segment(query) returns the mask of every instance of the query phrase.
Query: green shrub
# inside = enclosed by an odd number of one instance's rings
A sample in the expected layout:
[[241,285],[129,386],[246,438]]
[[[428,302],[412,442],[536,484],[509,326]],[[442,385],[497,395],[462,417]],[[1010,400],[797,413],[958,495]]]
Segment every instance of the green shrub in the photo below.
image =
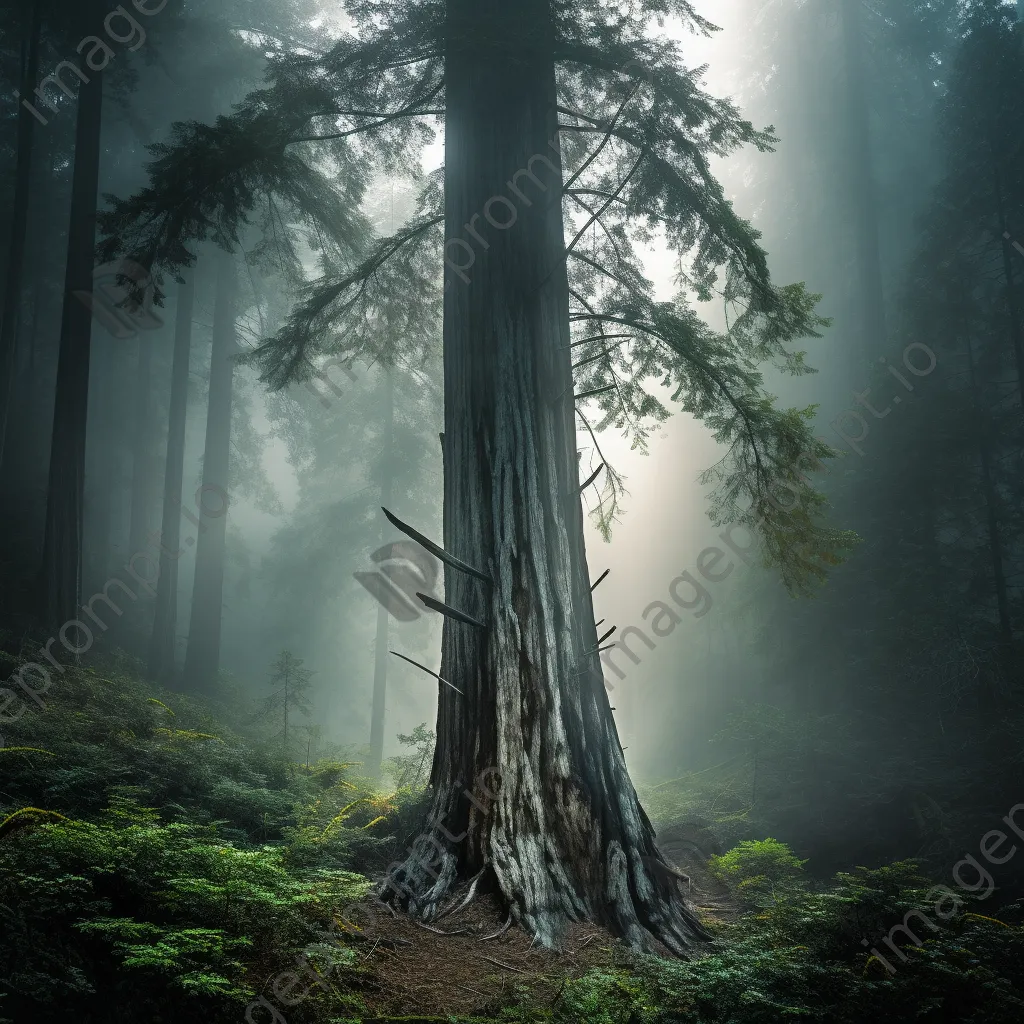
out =
[[0,962],[17,1007],[20,997],[34,1004],[59,1004],[70,995],[100,994],[110,982],[139,1008],[167,1001],[172,990],[211,1000],[208,1012],[251,996],[253,988],[246,962],[285,962],[310,940],[314,922],[326,923],[332,910],[364,894],[370,883],[360,875],[323,869],[299,873],[285,868],[286,849],[279,847],[240,849],[222,839],[214,826],[161,822],[157,813],[121,798],[99,822],[68,820],[19,829],[0,843],[0,903],[7,909],[4,933],[0,938]]
[[709,860],[708,867],[713,876],[734,888],[764,883],[783,883],[796,878],[801,874],[804,861],[798,860],[787,845],[772,838],[761,840],[747,840],[739,843],[725,854],[712,856]]

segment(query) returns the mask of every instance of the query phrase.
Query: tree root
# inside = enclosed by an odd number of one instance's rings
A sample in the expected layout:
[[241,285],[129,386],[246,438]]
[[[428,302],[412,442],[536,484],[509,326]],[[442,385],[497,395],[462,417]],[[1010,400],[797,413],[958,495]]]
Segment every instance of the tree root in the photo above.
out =
[[486,941],[499,937],[507,931],[512,924],[513,916],[510,911],[507,921],[499,930],[480,938],[479,941]]
[[395,920],[399,920],[399,915],[393,906],[389,903],[383,901],[378,898],[376,898],[372,901],[377,905],[387,910]]
[[[642,811],[622,786],[612,788],[622,805],[618,836],[601,842],[601,849],[595,851],[579,830],[565,827],[566,821],[586,820],[590,804],[579,796],[567,802],[564,814],[545,823],[544,814],[509,809],[495,821],[476,816],[476,800],[468,820],[453,813],[458,797],[454,792],[438,792],[430,821],[448,820],[461,834],[424,832],[402,860],[393,864],[374,894],[392,910],[404,911],[418,923],[434,921],[465,909],[477,898],[484,873],[493,871],[496,888],[512,919],[547,949],[563,949],[571,922],[593,920],[636,950],[654,952],[657,942],[679,957],[690,956],[695,945],[711,938],[688,902],[681,882],[693,883],[684,873],[666,861],[654,841],[653,830]],[[572,849],[572,856],[550,857],[551,850]],[[423,924],[436,934],[466,934],[459,931],[449,932]],[[515,830],[505,823],[518,815],[522,819]],[[471,866],[474,873],[459,877],[461,868]],[[497,938],[510,924],[480,941]],[[474,836],[469,847],[460,845],[468,835]],[[544,797],[538,792],[535,803],[542,807]],[[468,892],[458,894],[468,882]]]
[[453,936],[463,934],[472,934],[471,930],[467,928],[462,928],[449,931],[437,928],[427,924],[414,918],[413,921],[417,926],[434,933],[446,936]]
[[438,920],[452,913],[456,913],[464,909],[471,903],[475,896],[477,887],[480,880],[488,868],[485,866],[471,881],[469,892],[463,901],[457,907],[454,900],[452,905],[438,913],[434,920]]

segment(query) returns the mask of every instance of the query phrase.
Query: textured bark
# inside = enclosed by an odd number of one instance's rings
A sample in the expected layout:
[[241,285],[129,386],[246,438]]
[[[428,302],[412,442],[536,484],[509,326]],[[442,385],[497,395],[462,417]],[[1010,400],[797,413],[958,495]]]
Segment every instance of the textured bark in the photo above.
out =
[[[89,308],[72,293],[77,291],[92,292],[99,169],[103,79],[98,72],[79,88],[71,206],[50,461],[42,578],[43,596],[42,617],[45,624],[54,627],[77,618],[81,584],[84,484],[92,318]],[[82,646],[87,637],[71,633],[70,642]]]
[[186,270],[184,281],[178,288],[175,321],[175,333],[162,512],[160,569],[153,625],[148,654],[148,668],[150,677],[167,685],[174,684],[178,594],[178,561],[181,556],[181,502],[186,436],[187,403],[194,299],[194,273]]
[[[368,770],[375,776],[379,774],[383,756],[388,657],[389,611],[383,603],[378,602],[375,648],[375,662],[371,717],[370,752]],[[380,469],[381,475],[380,495],[382,508],[391,507],[393,484],[394,385],[393,369],[384,368],[385,389],[384,423]],[[392,528],[382,515],[381,542],[385,542]]]
[[[653,831],[631,785],[603,683],[583,539],[569,350],[568,289],[565,267],[550,10],[546,0],[448,0],[448,46],[446,70],[446,236],[452,261],[466,264],[465,248],[450,242],[480,232],[468,283],[449,268],[444,313],[445,428],[444,548],[492,577],[493,585],[446,568],[446,603],[488,624],[486,630],[445,618],[441,674],[462,692],[440,686],[430,821],[438,826],[430,856],[415,848],[380,890],[421,917],[431,918],[457,881],[486,868],[514,917],[544,945],[558,948],[570,920],[602,921],[634,947],[649,948],[652,935],[680,954],[702,933],[656,846]],[[507,183],[531,164],[547,191],[520,177],[521,199]],[[490,807],[466,796],[475,778],[496,794]]]
[[[220,256],[214,319],[203,479],[203,491],[212,496],[206,501],[214,513],[218,507],[217,495],[226,496],[228,492],[233,375],[233,357],[237,351],[235,332],[236,273],[233,256],[223,252]],[[226,536],[226,515],[202,516],[196,547],[196,564],[183,684],[188,690],[207,693],[214,688],[219,667]]]
[[[22,284],[32,180],[32,160],[35,117],[23,106],[18,106],[17,149],[12,219],[5,275],[2,316],[0,323],[0,467],[4,462],[5,442],[12,398],[18,323],[22,296]],[[24,51],[25,57],[20,93],[27,96],[37,80],[39,68],[39,49],[41,29],[41,0],[33,2]]]

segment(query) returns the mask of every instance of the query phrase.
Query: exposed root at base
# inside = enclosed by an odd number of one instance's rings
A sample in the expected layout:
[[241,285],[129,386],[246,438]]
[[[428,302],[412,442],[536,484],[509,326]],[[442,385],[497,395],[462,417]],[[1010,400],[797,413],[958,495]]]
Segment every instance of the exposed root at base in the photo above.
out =
[[498,930],[488,935],[483,936],[479,941],[485,941],[498,938],[506,932],[512,924],[513,916],[510,911],[508,918],[503,926]]
[[467,907],[475,897],[477,888],[481,879],[487,870],[485,865],[471,881],[468,893],[464,900],[456,906],[455,903],[439,913],[436,919],[439,919],[449,914],[459,912]]

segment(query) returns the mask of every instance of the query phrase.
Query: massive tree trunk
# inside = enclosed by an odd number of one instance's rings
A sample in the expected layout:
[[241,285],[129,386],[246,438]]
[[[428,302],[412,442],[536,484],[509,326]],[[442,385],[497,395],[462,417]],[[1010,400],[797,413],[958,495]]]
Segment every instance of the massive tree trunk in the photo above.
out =
[[[0,323],[0,466],[3,466],[7,426],[12,398],[19,315],[21,306],[23,269],[25,264],[28,216],[32,182],[32,160],[35,117],[23,106],[18,107],[17,148],[13,213],[5,274],[2,315]],[[35,0],[28,23],[23,52],[25,56],[21,81],[21,95],[28,95],[38,79],[42,0]]]
[[[384,602],[378,602],[375,648],[375,662],[371,717],[370,752],[368,770],[374,776],[379,775],[383,756],[388,655],[389,612]],[[385,401],[381,459],[380,465],[381,483],[380,489],[381,505],[386,508],[391,506],[394,474],[393,459],[394,410],[394,370],[385,366],[381,371],[384,375]],[[393,530],[390,524],[382,517],[382,544]]]
[[228,490],[234,356],[237,352],[235,332],[236,298],[236,274],[233,255],[220,253],[215,305],[201,504],[205,505],[196,547],[196,564],[183,683],[188,690],[207,693],[214,687],[219,669],[226,540],[226,506]]
[[[69,232],[50,461],[42,577],[42,617],[46,625],[57,626],[77,618],[81,584],[84,484],[92,317],[89,308],[74,292],[92,292],[100,153],[103,76],[98,72],[79,87]],[[69,643],[86,644],[86,636],[71,634]]]
[[[552,27],[548,0],[447,0],[446,237],[450,242],[480,235],[468,281],[449,271],[444,310],[445,431],[444,548],[488,575],[491,583],[447,567],[446,603],[484,624],[478,627],[446,616],[443,634],[441,675],[456,688],[441,685],[431,786],[434,857],[415,849],[380,889],[418,915],[430,918],[457,882],[486,868],[515,919],[547,947],[559,947],[570,920],[601,921],[635,947],[649,947],[652,935],[680,954],[702,933],[655,844],[653,831],[629,779],[600,669],[583,534],[569,346],[568,294],[561,209]],[[486,814],[464,794],[477,778],[496,795]],[[542,181],[543,191],[516,171],[530,167]]]
[[186,438],[187,405],[192,321],[194,301],[194,271],[185,271],[184,282],[178,288],[175,319],[175,330],[160,543],[161,547],[160,568],[153,627],[149,645],[148,666],[150,677],[168,686],[174,684],[178,591],[178,561],[180,557],[182,487]]

